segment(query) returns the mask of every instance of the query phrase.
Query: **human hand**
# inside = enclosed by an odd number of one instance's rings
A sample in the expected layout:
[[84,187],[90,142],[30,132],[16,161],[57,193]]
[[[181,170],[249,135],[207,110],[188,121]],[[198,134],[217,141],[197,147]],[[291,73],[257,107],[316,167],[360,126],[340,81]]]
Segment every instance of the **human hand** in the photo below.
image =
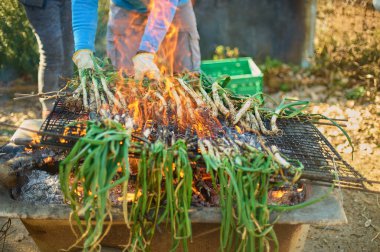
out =
[[86,49],[82,49],[75,52],[72,58],[73,62],[75,63],[79,70],[88,69],[93,69],[94,67],[94,65],[92,57],[93,52],[90,50]]
[[135,80],[141,80],[146,76],[150,79],[159,80],[161,76],[160,77],[160,72],[157,66],[154,62],[154,54],[145,52],[143,53],[139,53],[135,55],[132,59],[134,66],[135,76]]

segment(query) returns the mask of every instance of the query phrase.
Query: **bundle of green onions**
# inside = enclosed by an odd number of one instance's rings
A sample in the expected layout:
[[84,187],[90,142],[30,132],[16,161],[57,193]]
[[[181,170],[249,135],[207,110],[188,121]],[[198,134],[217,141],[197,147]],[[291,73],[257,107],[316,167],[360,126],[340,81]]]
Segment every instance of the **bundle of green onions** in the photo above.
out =
[[[128,155],[130,144],[130,137],[131,131],[124,129],[121,125],[111,121],[106,121],[99,123],[89,121],[87,125],[87,130],[86,135],[79,140],[64,161],[60,162],[60,175],[59,177],[62,190],[66,199],[70,202],[72,209],[70,220],[76,222],[79,233],[72,229],[78,239],[72,247],[77,246],[80,242],[84,241],[84,249],[94,250],[100,247],[100,242],[109,230],[109,225],[104,233],[103,226],[104,222],[108,217],[112,222],[111,206],[108,200],[109,192],[115,186],[122,183],[127,183],[130,173]],[[85,222],[85,230],[82,226],[80,216],[83,215]],[[79,192],[79,188],[83,188],[83,196]],[[95,225],[91,224],[94,220]]]
[[[166,146],[159,140],[152,144],[131,142],[131,130],[125,128],[120,124],[111,120],[100,122],[87,121],[87,134],[80,139],[60,166],[60,179],[61,187],[65,197],[71,203],[72,213],[70,218],[78,228],[79,234],[73,226],[73,231],[77,237],[77,241],[70,249],[78,246],[83,243],[83,251],[92,251],[100,249],[100,242],[108,232],[112,223],[111,204],[108,199],[110,191],[121,183],[123,187],[123,206],[126,224],[130,230],[129,242],[126,248],[132,251],[144,251],[148,249],[156,228],[161,222],[168,222],[173,235],[173,249],[177,248],[181,240],[185,240],[191,236],[191,226],[188,210],[191,204],[192,184],[192,171],[185,142],[178,140],[171,147]],[[129,207],[127,203],[127,190],[131,171],[129,165],[129,152],[140,155],[136,177],[134,198]],[[103,230],[106,219],[110,220],[109,225]],[[81,217],[85,220],[85,228],[82,228]],[[186,240],[183,245],[186,249]]]
[[[270,181],[273,177],[282,173],[282,169],[289,169],[288,175],[292,175],[295,182],[304,168],[300,162],[298,167],[292,166],[284,167],[280,164],[274,154],[270,152],[267,154],[244,143],[237,142],[239,146],[222,146],[204,138],[199,143],[202,155],[206,163],[207,169],[210,174],[216,174],[212,176],[214,184],[219,183],[220,205],[222,213],[222,219],[220,237],[220,247],[222,251],[263,251],[269,248],[269,240],[273,241],[276,252],[278,249],[278,244],[275,233],[273,229],[273,223],[269,222],[271,212],[268,203],[268,193],[271,186]],[[288,179],[287,177],[283,177],[285,183]],[[287,162],[284,158],[283,162]]]
[[[129,217],[126,213],[126,219],[131,232],[127,249],[134,251],[143,251],[148,250],[157,226],[163,222],[169,223],[171,232],[173,236],[172,245],[172,251],[178,247],[181,240],[184,240],[183,245],[185,250],[187,250],[187,244],[186,240],[191,237],[191,225],[188,212],[191,203],[192,185],[192,170],[185,143],[181,140],[179,140],[170,147],[165,146],[160,140],[151,145],[143,147],[141,153],[139,161],[135,196],[131,206]],[[128,213],[128,207],[124,204],[124,212]]]

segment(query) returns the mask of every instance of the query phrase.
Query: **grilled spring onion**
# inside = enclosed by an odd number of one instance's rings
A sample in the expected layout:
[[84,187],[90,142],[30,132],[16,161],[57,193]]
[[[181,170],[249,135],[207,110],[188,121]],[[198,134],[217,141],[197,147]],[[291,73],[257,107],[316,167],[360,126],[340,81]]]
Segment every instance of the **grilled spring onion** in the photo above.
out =
[[[191,237],[191,224],[188,211],[191,203],[192,185],[192,170],[187,152],[186,144],[182,140],[178,140],[172,147],[166,147],[162,142],[158,141],[150,146],[147,145],[142,149],[139,163],[136,188],[134,200],[131,207],[128,220],[131,225],[131,233],[127,247],[128,251],[143,251],[148,249],[156,229],[157,225],[165,222],[169,225],[172,236],[172,251],[176,250],[182,240],[183,251],[188,251],[187,244],[187,239]],[[164,182],[164,188],[160,187]],[[163,204],[164,198],[166,202]]]
[[[172,146],[166,146],[160,141],[142,146],[134,146],[133,151],[141,155],[139,160],[135,195],[130,210],[126,202],[127,187],[130,173],[128,155],[131,136],[130,131],[124,129],[121,125],[111,120],[107,120],[102,123],[88,122],[86,136],[79,140],[65,160],[60,164],[60,181],[62,190],[66,200],[70,202],[72,211],[69,221],[73,221],[72,229],[78,239],[69,249],[76,247],[83,243],[83,251],[96,251],[100,249],[100,243],[108,232],[112,223],[111,204],[108,200],[110,190],[119,184],[123,184],[123,209],[126,223],[130,230],[129,244],[125,247],[129,251],[148,250],[156,228],[162,222],[168,223],[172,234],[172,250],[176,249],[182,241],[184,251],[188,251],[187,244],[187,239],[191,237],[191,224],[188,211],[191,203],[192,185],[192,170],[185,142],[181,140],[176,141]],[[105,230],[103,226],[106,219],[110,220]],[[81,217],[86,224],[82,228]],[[74,224],[80,232],[75,231]],[[82,195],[77,192],[84,190]],[[161,186],[164,181],[164,188]]]
[[297,179],[303,167],[293,167],[281,156],[282,161],[290,165],[285,167],[275,158],[278,158],[278,153],[269,155],[259,150],[249,146],[245,146],[244,150],[237,150],[225,145],[223,152],[219,151],[216,144],[208,140],[200,140],[199,144],[201,152],[209,173],[212,174],[213,184],[219,183],[219,194],[220,206],[222,213],[222,219],[220,237],[220,249],[223,251],[265,251],[269,249],[269,242],[272,241],[274,245],[274,250],[278,252],[278,244],[276,235],[273,229],[273,223],[270,223],[270,214],[272,209],[280,209],[286,212],[286,207],[271,207],[268,203],[268,194],[270,187],[269,181],[272,176],[281,173],[284,168]]
[[[109,191],[118,184],[127,183],[129,176],[129,170],[128,151],[130,144],[130,133],[120,125],[110,120],[108,120],[103,123],[96,123],[89,121],[87,124],[86,136],[82,137],[73,148],[65,160],[60,163],[60,182],[62,191],[66,200],[70,202],[72,210],[70,221],[74,221],[72,224],[72,230],[76,234],[77,240],[69,249],[76,247],[83,242],[83,251],[94,251],[100,249],[100,243],[109,230],[112,223],[111,204],[108,200]],[[104,232],[103,227],[106,218],[110,218],[110,223]],[[81,220],[82,216],[85,222],[85,228],[82,227]],[[74,224],[79,229],[79,233],[75,232]],[[79,188],[83,188],[83,195],[80,195]],[[121,169],[121,173],[117,173],[118,169]]]

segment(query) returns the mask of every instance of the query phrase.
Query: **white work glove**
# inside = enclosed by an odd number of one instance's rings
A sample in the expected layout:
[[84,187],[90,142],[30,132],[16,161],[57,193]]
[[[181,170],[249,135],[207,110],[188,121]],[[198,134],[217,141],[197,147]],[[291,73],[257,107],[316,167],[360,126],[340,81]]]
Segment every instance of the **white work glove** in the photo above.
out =
[[145,53],[139,53],[132,58],[133,64],[134,64],[135,80],[141,81],[146,75],[149,79],[159,80],[160,78],[160,72],[158,68],[154,62],[154,54],[152,53],[147,53],[143,52]]
[[75,63],[79,70],[88,69],[88,68],[93,69],[94,67],[94,65],[92,57],[93,52],[91,50],[87,49],[82,49],[75,52],[72,58],[73,62]]

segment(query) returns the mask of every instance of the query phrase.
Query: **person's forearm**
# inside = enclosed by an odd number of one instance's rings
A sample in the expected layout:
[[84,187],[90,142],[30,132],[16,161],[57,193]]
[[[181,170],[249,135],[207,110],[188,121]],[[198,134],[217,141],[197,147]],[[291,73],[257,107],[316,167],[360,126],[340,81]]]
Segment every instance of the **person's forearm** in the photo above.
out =
[[93,52],[95,49],[95,38],[97,26],[97,22],[98,16],[97,12],[98,6],[98,0],[72,0],[72,21],[74,37],[75,45],[75,51],[82,49],[89,49]]
[[155,0],[150,12],[144,34],[140,45],[139,50],[153,53],[157,52],[157,51],[167,32],[171,24],[175,14],[178,4],[178,0]]

